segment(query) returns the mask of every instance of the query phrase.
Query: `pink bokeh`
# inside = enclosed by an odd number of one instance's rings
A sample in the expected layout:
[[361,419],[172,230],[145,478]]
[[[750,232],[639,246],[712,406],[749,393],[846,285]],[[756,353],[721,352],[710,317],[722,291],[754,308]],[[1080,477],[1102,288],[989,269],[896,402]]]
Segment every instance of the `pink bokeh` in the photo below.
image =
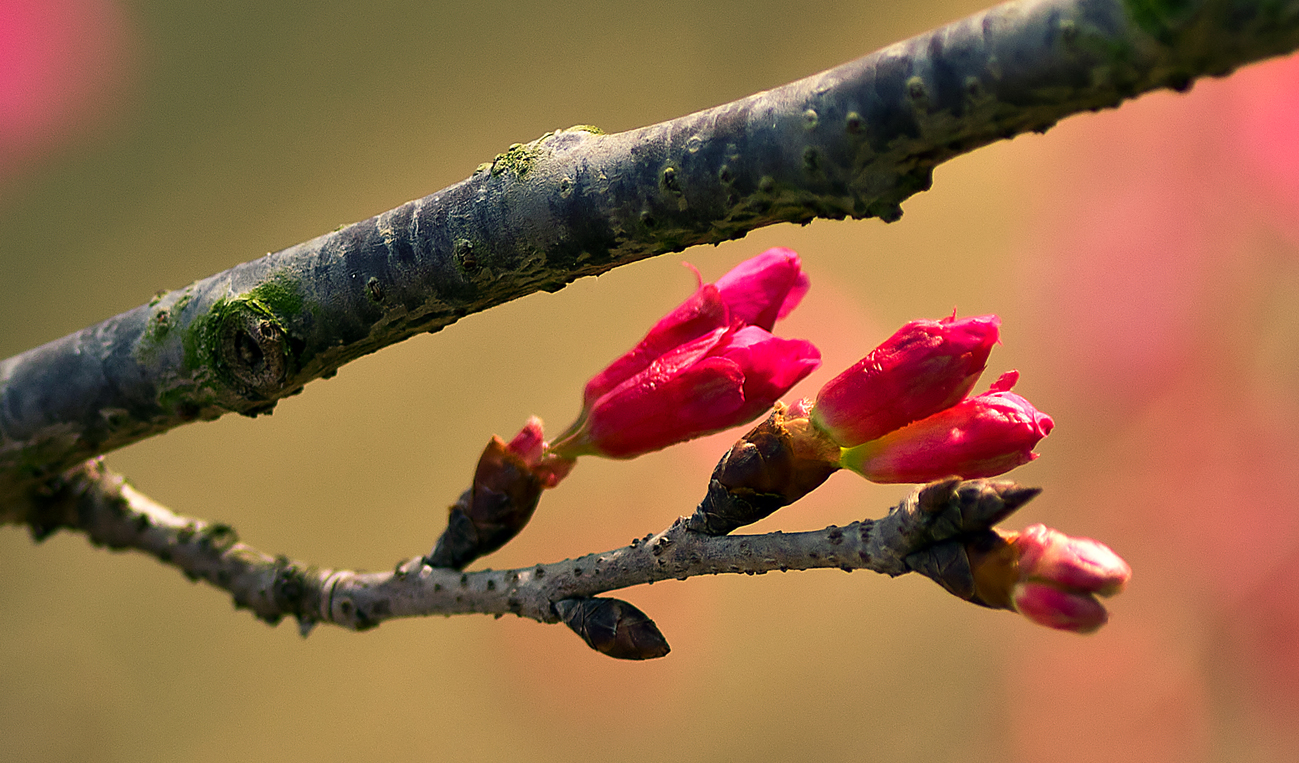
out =
[[1299,354],[1294,299],[1299,293],[1299,57],[1252,66],[1224,79],[1199,82],[1187,96],[1157,93],[1110,112],[1063,124],[1043,147],[1043,167],[1050,167],[1025,245],[1026,295],[1036,317],[1034,356],[1072,406],[1057,415],[1061,432],[1076,433],[1066,477],[1051,489],[1053,505],[1074,527],[1101,535],[1133,564],[1136,583],[1117,601],[1112,622],[1091,641],[1025,637],[1015,659],[1024,666],[1011,672],[1011,723],[1020,760],[1090,760],[1160,760],[1251,759],[1299,741],[1299,640],[1299,573]]
[[1230,87],[1224,89],[1225,105],[1224,109],[1231,152],[1242,160],[1242,179],[1253,193],[1267,219],[1299,243],[1299,57],[1291,57],[1247,70],[1232,78]]
[[125,12],[115,0],[0,0],[0,190],[18,171],[52,152],[76,136],[92,132],[112,113],[131,69],[131,35]]

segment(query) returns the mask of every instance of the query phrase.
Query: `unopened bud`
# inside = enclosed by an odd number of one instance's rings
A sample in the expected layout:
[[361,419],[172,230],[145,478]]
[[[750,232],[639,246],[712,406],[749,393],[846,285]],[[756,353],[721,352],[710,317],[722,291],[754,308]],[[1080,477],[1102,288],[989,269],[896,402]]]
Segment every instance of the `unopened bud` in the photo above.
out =
[[620,599],[592,597],[567,599],[556,602],[552,605],[562,621],[593,649],[614,659],[641,660],[660,658],[669,653],[670,647],[653,621],[636,607]]
[[935,580],[952,594],[982,606],[1018,612],[1036,624],[1079,633],[1092,633],[1108,621],[1108,612],[1096,597],[1121,593],[1131,576],[1130,567],[1106,546],[1088,538],[1074,538],[1039,524],[1020,532],[987,530],[936,544],[907,557],[908,567]]
[[887,483],[928,481],[952,474],[968,479],[996,476],[1037,458],[1032,449],[1054,426],[1052,419],[1035,408],[1024,398],[1009,391],[1019,376],[1013,371],[1002,375],[988,392],[965,399],[953,406],[873,440],[843,451],[842,465],[861,474],[871,481]]
[[739,527],[755,522],[802,497],[820,485],[838,468],[840,449],[824,432],[811,424],[806,400],[789,407],[779,404],[767,418],[735,443],[714,469],[707,494],[689,521],[689,529],[711,535],[724,535]]
[[451,508],[447,527],[433,551],[425,560],[430,566],[461,569],[476,559],[499,549],[518,534],[529,521],[539,501],[542,490],[558,483],[571,470],[572,460],[555,458],[545,451],[540,419],[533,417],[510,443],[494,436],[479,458],[471,488],[465,491]]
[[1038,523],[1011,537],[1018,559],[1018,579],[1011,593],[1014,609],[1035,623],[1056,629],[1088,634],[1108,622],[1108,614],[1096,596],[1107,597],[1121,592],[1131,578],[1131,567],[1105,545],[1088,538],[1074,538]]
[[908,323],[857,363],[826,384],[818,394],[814,414],[815,421],[842,446],[848,448],[870,441],[953,406],[966,397],[984,369],[991,349],[999,340],[1000,319],[995,315],[956,319],[954,315],[940,320],[919,320]]
[[700,284],[695,294],[659,321],[636,347],[624,354],[590,380],[584,390],[582,411],[575,422],[551,443],[552,452],[571,459],[581,455],[630,458],[719,431],[749,423],[768,410],[789,389],[820,365],[820,352],[806,340],[780,338],[771,333],[776,321],[791,312],[807,290],[808,282],[794,251],[776,247],[739,265],[714,284]]
[[1084,634],[1094,632],[1108,622],[1108,611],[1094,596],[1071,593],[1043,583],[1026,583],[1016,587],[1014,601],[1015,609],[1034,623],[1059,630],[1065,630]]

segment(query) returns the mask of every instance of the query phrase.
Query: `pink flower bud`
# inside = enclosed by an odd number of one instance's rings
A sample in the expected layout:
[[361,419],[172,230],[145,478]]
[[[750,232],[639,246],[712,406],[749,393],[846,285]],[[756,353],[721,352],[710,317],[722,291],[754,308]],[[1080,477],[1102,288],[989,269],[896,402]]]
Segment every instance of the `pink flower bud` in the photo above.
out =
[[819,365],[819,352],[810,342],[777,338],[754,325],[741,328],[719,329],[660,356],[644,369],[593,401],[585,417],[550,447],[553,453],[569,458],[588,453],[618,458],[628,458],[751,421],[774,404],[780,396]]
[[506,449],[520,457],[527,466],[535,466],[541,457],[545,447],[543,427],[543,422],[537,416],[531,416],[517,435],[507,444]]
[[962,319],[922,320],[910,322],[861,360],[824,386],[818,394],[812,420],[843,447],[852,447],[874,439],[957,404],[970,392],[985,367],[992,346],[998,342],[1000,320],[995,314]]
[[562,457],[548,451],[548,445],[544,440],[543,423],[538,417],[532,416],[516,436],[505,446],[505,450],[517,456],[544,488],[554,488],[570,473],[575,463],[572,459]]
[[658,322],[634,348],[616,360],[589,381],[584,390],[583,401],[585,408],[589,408],[594,401],[627,380],[648,368],[655,360],[679,347],[718,330],[728,328],[731,322],[728,309],[714,284],[701,285],[693,295]]
[[736,266],[714,284],[701,284],[692,296],[655,324],[639,344],[590,380],[585,388],[583,402],[587,409],[598,398],[645,369],[658,357],[720,328],[727,328],[735,324],[752,325],[770,331],[777,319],[785,317],[799,302],[808,289],[809,282],[796,253],[786,248],[773,248]]
[[1015,586],[1013,598],[1015,609],[1034,623],[1058,630],[1066,630],[1082,634],[1092,633],[1108,622],[1108,613],[1104,606],[1091,595],[1079,595],[1066,592],[1045,584],[1028,583]]
[[1094,631],[1108,620],[1106,610],[1095,597],[1113,595],[1122,591],[1131,577],[1131,568],[1108,547],[1091,539],[1070,537],[1056,530],[1038,524],[1007,538],[1014,547],[1018,560],[1018,579],[1011,596],[1015,609],[1036,623],[1058,629],[1086,633]]
[[1016,548],[1021,579],[1044,582],[1063,589],[1106,596],[1121,593],[1132,575],[1128,564],[1104,544],[1088,538],[1077,538],[1037,523],[1020,532],[1011,541]]
[[993,477],[1037,458],[1031,449],[1054,428],[1051,418],[1035,409],[1026,399],[1008,391],[1018,374],[1011,372],[1002,376],[989,392],[964,400],[951,407],[851,449],[844,449],[840,465],[858,472],[872,481],[886,483],[931,481],[954,475],[967,479]]
[[730,312],[732,320],[759,327],[771,332],[776,321],[787,316],[799,303],[809,289],[809,279],[802,269],[798,255],[791,248],[775,247],[738,265],[714,283]]
[[717,431],[750,422],[770,409],[776,401],[797,383],[820,366],[820,352],[812,343],[805,340],[779,338],[756,326],[747,326],[732,333],[717,351],[720,356],[737,364],[744,373],[743,394],[744,400],[737,412],[731,416],[734,421],[709,430]]
[[777,399],[820,364],[819,352],[809,341],[780,339],[768,333],[773,324],[796,306],[809,286],[795,252],[777,247],[738,265],[714,284],[701,285],[691,297],[658,322],[638,345],[600,372],[585,386],[583,411],[576,422],[551,445],[548,452],[566,459],[587,453],[626,458],[752,421],[772,406]]

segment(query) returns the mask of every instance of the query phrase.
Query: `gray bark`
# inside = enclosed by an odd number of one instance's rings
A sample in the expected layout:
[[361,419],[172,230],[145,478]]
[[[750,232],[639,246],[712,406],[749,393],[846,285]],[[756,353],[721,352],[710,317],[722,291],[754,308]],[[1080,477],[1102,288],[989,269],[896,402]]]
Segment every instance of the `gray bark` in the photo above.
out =
[[1299,48],[1299,0],[1024,0],[1001,5],[812,77],[675,120],[611,136],[578,127],[515,146],[456,185],[353,225],[196,282],[92,327],[0,362],[0,522],[20,521],[30,508],[28,495],[53,476],[88,458],[197,419],[211,419],[229,412],[255,416],[349,361],[420,332],[439,330],[466,314],[664,252],[736,238],[764,225],[824,218],[899,218],[903,199],[929,187],[934,166],[954,156],[1025,131],[1042,131],[1067,115],[1116,105],[1126,98],[1161,87],[1186,88],[1197,76],[1226,74],[1242,64]]
[[710,574],[750,574],[819,568],[864,569],[895,576],[915,571],[930,577],[951,591],[973,590],[973,577],[962,553],[944,554],[939,565],[930,557],[987,530],[1041,492],[1004,481],[947,479],[916,490],[883,518],[810,532],[718,536],[689,531],[684,517],[663,531],[606,552],[512,570],[462,571],[429,566],[422,555],[399,562],[392,571],[368,573],[320,567],[265,553],[240,542],[233,528],[175,514],[137,491],[96,459],[50,482],[22,519],[39,540],[62,528],[84,532],[95,545],[140,551],[180,570],[193,581],[202,580],[231,593],[236,605],[273,624],[288,616],[296,617],[304,635],[320,622],[363,631],[391,618],[459,614],[517,615],[550,624],[561,620],[556,604],[647,583]]

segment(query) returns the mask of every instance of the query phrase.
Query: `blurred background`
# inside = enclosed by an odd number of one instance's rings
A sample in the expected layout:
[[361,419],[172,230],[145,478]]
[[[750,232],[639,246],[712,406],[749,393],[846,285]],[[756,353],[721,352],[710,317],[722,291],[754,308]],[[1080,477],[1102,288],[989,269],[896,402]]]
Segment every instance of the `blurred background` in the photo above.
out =
[[[620,593],[655,618],[674,648],[665,660],[619,663],[592,652],[564,627],[480,616],[393,622],[361,635],[323,626],[304,641],[290,622],[274,629],[231,607],[229,597],[140,555],[109,553],[66,533],[35,546],[22,528],[0,528],[0,758],[29,761],[207,761],[276,759],[645,760],[1282,761],[1299,748],[1299,127],[1299,59],[1253,66],[1182,95],[1163,93],[964,156],[938,169],[933,190],[904,203],[904,219],[769,227],[743,240],[654,259],[503,306],[359,360],[257,421],[236,417],[186,427],[108,456],[140,489],[180,512],[232,524],[257,548],[328,566],[380,569],[429,549],[490,434],[511,435],[534,412],[556,433],[577,413],[582,384],[694,288],[687,260],[710,280],[771,245],[800,251],[814,287],[780,332],[818,342],[826,364],[792,393],[808,395],[911,318],[998,312],[1005,323],[987,377],[1018,367],[1021,392],[1057,421],[1037,461],[1011,474],[1046,491],[1007,526],[1042,522],[1108,543],[1135,568],[1131,590],[1112,601],[1112,623],[1090,638],[1055,632],[955,600],[926,580],[824,571],[669,582]],[[669,119],[815,73],[981,8],[979,0],[773,3],[769,0],[430,3],[413,0],[279,4],[238,0],[0,0],[0,358],[14,354],[144,303],[152,296],[450,185],[510,144],[581,122],[614,132]],[[514,543],[478,564],[507,568],[616,547],[690,512],[731,432],[627,462],[584,461]],[[881,514],[908,490],[840,474],[811,496],[754,527],[756,531],[813,529]]]

